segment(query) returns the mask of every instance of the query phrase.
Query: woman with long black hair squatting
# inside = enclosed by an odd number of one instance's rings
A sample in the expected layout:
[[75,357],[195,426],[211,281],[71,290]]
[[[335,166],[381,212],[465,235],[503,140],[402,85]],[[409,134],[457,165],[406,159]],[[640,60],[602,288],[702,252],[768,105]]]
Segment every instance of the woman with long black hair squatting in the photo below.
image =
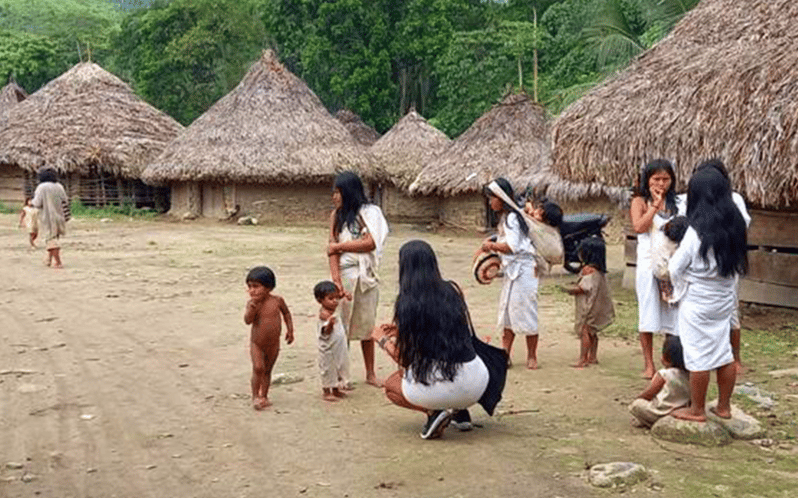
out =
[[686,285],[686,293],[679,303],[676,329],[683,345],[685,365],[690,374],[691,406],[672,411],[672,415],[677,418],[696,421],[706,421],[705,404],[711,369],[717,371],[718,403],[712,410],[720,418],[731,418],[730,401],[736,379],[736,371],[729,336],[730,321],[735,307],[735,277],[747,271],[747,241],[745,221],[732,199],[730,184],[719,171],[713,168],[697,170],[688,183],[687,212],[690,226],[669,263],[669,271],[673,282],[683,281]]

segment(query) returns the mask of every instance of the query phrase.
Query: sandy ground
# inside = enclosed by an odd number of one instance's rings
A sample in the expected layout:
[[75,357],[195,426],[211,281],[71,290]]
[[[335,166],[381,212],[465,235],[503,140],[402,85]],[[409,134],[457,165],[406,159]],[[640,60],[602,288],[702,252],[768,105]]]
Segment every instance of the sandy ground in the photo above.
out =
[[[360,348],[352,348],[352,370],[357,386],[347,400],[332,404],[321,401],[313,327],[318,308],[311,294],[312,285],[327,277],[323,227],[243,227],[207,222],[187,223],[74,219],[63,245],[64,270],[43,267],[44,250],[30,251],[13,215],[0,215],[0,497],[91,497],[418,496],[451,497],[489,496],[566,497],[605,496],[610,492],[590,487],[583,472],[591,464],[632,460],[652,469],[654,478],[627,491],[646,496],[789,496],[798,481],[796,470],[781,470],[748,444],[739,442],[722,449],[684,447],[655,441],[643,430],[631,428],[625,406],[647,383],[638,377],[642,361],[636,344],[617,339],[601,341],[598,366],[579,371],[568,366],[576,359],[578,344],[571,333],[573,305],[564,295],[544,290],[571,277],[547,278],[541,296],[540,371],[511,368],[504,399],[492,419],[477,406],[471,414],[480,427],[466,434],[449,428],[441,440],[423,442],[418,435],[424,416],[392,406],[378,390],[364,384]],[[268,264],[277,273],[277,293],[285,298],[293,314],[297,340],[282,349],[275,372],[303,378],[302,382],[273,386],[273,409],[260,413],[250,409],[248,331],[242,320],[246,298],[244,276],[250,266]],[[462,283],[479,334],[499,338],[494,328],[499,285],[479,286],[469,275],[471,257],[479,242],[478,235],[432,234],[406,226],[395,226],[385,251],[379,320],[388,321],[396,288],[398,247],[406,240],[423,237],[435,247],[445,276]],[[610,264],[616,284],[622,267],[621,246],[611,247]],[[378,372],[383,377],[395,370],[387,357],[378,352]],[[522,343],[514,352],[515,365],[522,365],[525,349]]]

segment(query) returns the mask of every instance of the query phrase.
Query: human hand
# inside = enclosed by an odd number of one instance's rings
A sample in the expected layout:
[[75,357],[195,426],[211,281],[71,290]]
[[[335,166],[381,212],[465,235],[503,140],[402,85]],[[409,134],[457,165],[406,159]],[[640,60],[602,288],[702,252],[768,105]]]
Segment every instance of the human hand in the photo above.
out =
[[487,240],[482,243],[481,248],[483,251],[488,252],[493,252],[495,251],[494,247],[495,243],[489,240]]
[[294,341],[294,334],[292,329],[288,329],[286,333],[285,339],[288,345],[292,344]]
[[330,256],[341,253],[340,247],[339,243],[334,242],[330,242],[328,245],[327,250],[327,255]]

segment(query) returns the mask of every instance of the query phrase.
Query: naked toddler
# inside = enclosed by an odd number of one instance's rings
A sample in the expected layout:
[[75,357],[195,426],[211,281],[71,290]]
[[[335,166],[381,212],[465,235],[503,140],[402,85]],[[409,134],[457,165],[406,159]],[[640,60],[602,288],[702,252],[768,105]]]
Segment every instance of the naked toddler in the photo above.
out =
[[268,267],[261,266],[251,269],[246,278],[247,290],[250,298],[247,303],[244,318],[246,324],[251,324],[250,351],[253,368],[251,382],[253,407],[258,411],[272,405],[268,398],[272,369],[279,353],[281,328],[281,318],[285,321],[287,330],[285,337],[287,343],[291,344],[294,340],[292,316],[283,298],[271,293],[276,284],[275,274]]

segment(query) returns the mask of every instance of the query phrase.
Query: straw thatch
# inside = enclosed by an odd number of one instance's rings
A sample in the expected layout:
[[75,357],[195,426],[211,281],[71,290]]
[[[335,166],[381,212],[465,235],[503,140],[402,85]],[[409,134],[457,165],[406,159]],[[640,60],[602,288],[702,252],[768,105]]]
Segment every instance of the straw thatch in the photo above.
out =
[[380,134],[374,129],[368,125],[355,113],[348,109],[341,109],[335,113],[335,118],[345,126],[355,140],[360,144],[367,147],[371,146],[380,139]]
[[645,53],[623,72],[595,89],[563,112],[552,128],[553,171],[567,180],[629,188],[634,182],[640,167],[654,158],[663,157],[674,161],[677,168],[678,189],[683,189],[696,164],[711,157],[720,157],[730,170],[733,186],[754,206],[776,209],[798,207],[798,84],[798,3],[791,0],[703,0],[665,39]]
[[410,188],[411,193],[451,196],[480,191],[484,185],[495,177],[502,176],[508,179],[518,191],[546,172],[546,165],[549,158],[548,127],[544,109],[524,94],[510,94],[478,119],[440,155],[423,169]]
[[305,84],[282,65],[271,50],[266,50],[260,59],[254,63],[239,85],[202,115],[151,164],[144,173],[145,181],[158,183],[180,181],[212,181],[236,183],[262,183],[285,184],[299,180],[311,183],[328,182],[339,170],[352,169],[368,177],[370,163],[368,153],[356,143],[344,126],[327,111],[320,100]]
[[433,127],[419,114],[415,110],[411,110],[370,148],[374,155],[376,168],[382,180],[395,186],[405,191],[424,168],[428,164],[451,143],[450,139],[441,131]]
[[4,124],[11,108],[28,97],[28,94],[19,86],[15,83],[11,82],[6,85],[0,92],[0,129]]
[[181,125],[167,115],[138,98],[126,83],[93,63],[88,62],[79,64],[46,85],[10,110],[6,122],[0,132],[0,160],[33,171],[44,165],[54,167],[62,173],[83,173],[94,167],[122,178],[137,178],[150,160],[154,159],[182,129]]

